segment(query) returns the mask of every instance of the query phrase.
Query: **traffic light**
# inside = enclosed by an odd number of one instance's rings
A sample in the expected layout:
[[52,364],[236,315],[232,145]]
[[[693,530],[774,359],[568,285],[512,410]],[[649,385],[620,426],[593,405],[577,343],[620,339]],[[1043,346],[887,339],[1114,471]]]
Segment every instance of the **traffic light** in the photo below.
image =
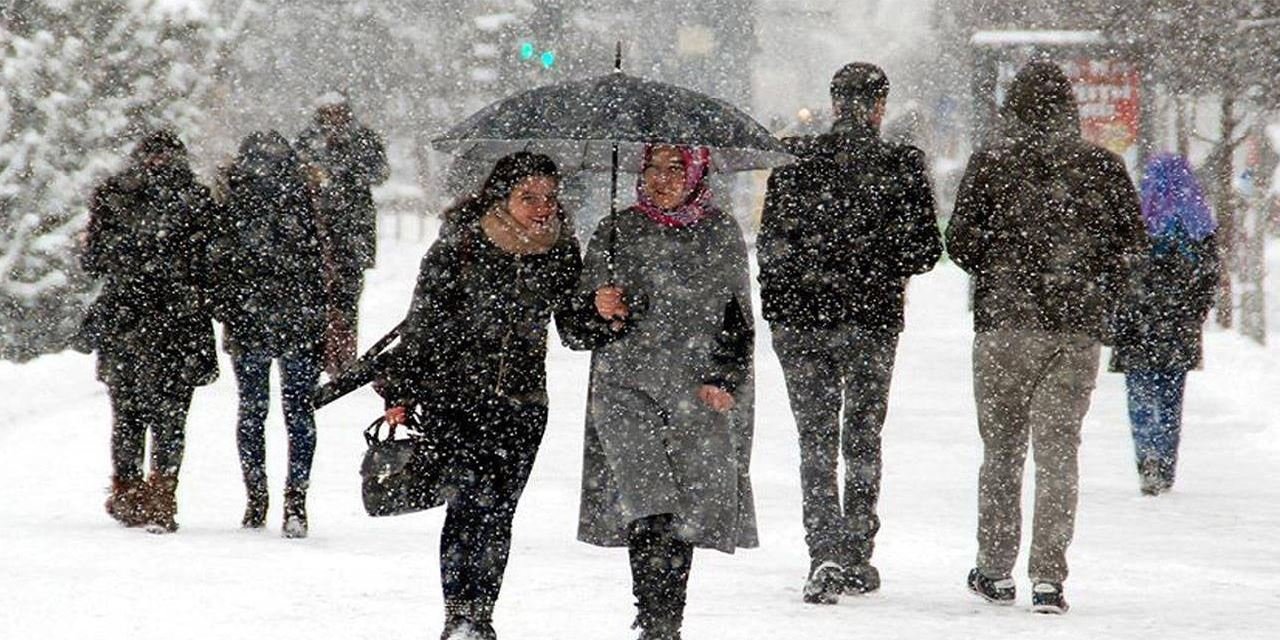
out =
[[522,61],[527,62],[533,62],[540,65],[544,69],[549,70],[553,68],[557,61],[557,54],[552,50],[544,50],[539,53],[537,45],[533,42],[527,40],[520,43],[519,56]]

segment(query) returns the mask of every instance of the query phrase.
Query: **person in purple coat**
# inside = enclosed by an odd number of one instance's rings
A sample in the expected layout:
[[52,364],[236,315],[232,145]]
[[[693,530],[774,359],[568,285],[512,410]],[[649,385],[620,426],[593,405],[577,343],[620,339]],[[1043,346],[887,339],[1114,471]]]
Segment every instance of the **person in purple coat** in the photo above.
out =
[[1213,302],[1219,267],[1214,218],[1188,161],[1182,156],[1164,153],[1153,158],[1146,169],[1141,188],[1143,218],[1152,246],[1115,316],[1115,344],[1110,369],[1125,373],[1129,412],[1142,494],[1155,496],[1170,489],[1173,485],[1180,437],[1182,409],[1187,372],[1202,366],[1202,327]]

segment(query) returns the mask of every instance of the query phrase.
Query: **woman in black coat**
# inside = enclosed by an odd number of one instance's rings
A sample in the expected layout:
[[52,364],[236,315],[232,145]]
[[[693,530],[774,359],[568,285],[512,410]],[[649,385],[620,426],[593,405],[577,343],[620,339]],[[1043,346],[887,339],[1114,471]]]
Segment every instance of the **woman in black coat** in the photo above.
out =
[[1161,154],[1149,162],[1142,184],[1143,217],[1153,246],[1115,319],[1116,340],[1111,368],[1125,373],[1131,423],[1142,493],[1154,496],[1173,487],[1180,437],[1182,408],[1187,372],[1200,367],[1202,358],[1202,327],[1213,302],[1219,267],[1215,236],[1216,223],[1185,157]]
[[[172,131],[158,131],[147,136],[137,144],[128,167],[99,186],[93,194],[82,264],[87,273],[103,282],[102,290],[85,319],[81,334],[98,355],[97,377],[107,385],[113,413],[112,445],[113,479],[105,510],[125,526],[145,526],[154,533],[177,531],[175,494],[184,450],[185,423],[194,388],[216,380],[217,367],[208,293],[207,219],[214,207],[207,189],[197,182],[187,162],[185,146]],[[152,434],[150,477],[144,481],[143,461],[147,431]]]
[[[451,495],[440,544],[440,571],[447,618],[442,638],[496,638],[490,619],[500,589],[511,542],[511,525],[517,502],[531,470],[547,421],[546,364],[547,325],[554,314],[561,337],[569,342],[595,313],[589,304],[574,304],[573,294],[581,267],[579,247],[558,203],[559,173],[547,156],[518,153],[499,160],[478,194],[466,197],[447,213],[445,228],[424,259],[401,342],[393,352],[381,382],[389,424],[400,424],[416,406],[425,415],[423,428],[434,430],[453,453],[449,476]],[[609,325],[597,317],[594,327],[607,334]]]
[[269,373],[273,360],[279,363],[284,410],[289,442],[289,464],[285,491],[283,536],[293,538],[306,537],[308,526],[305,503],[316,439],[314,411],[310,398],[320,374],[326,310],[320,242],[314,212],[295,152],[281,134],[273,131],[251,133],[242,143],[238,156],[227,174],[227,197],[220,216],[212,255],[216,277],[217,315],[226,325],[224,345],[232,357],[240,394],[237,444],[248,500],[242,524],[246,528],[263,528],[268,505],[264,429],[270,398]]

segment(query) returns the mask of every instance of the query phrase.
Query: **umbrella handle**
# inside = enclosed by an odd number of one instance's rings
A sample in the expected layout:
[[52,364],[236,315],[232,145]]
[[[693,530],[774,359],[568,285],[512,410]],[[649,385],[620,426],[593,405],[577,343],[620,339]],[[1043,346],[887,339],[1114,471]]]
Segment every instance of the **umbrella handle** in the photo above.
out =
[[610,225],[607,252],[607,270],[610,283],[615,282],[615,258],[617,239],[617,209],[619,166],[619,147],[616,142],[612,145],[611,166],[610,211]]
[[[607,252],[607,269],[610,283],[615,282],[615,260],[617,217],[617,193],[619,166],[619,147],[616,142],[612,144],[611,167],[610,210],[610,234]],[[618,40],[615,47],[615,56],[614,73],[622,73],[622,41]]]

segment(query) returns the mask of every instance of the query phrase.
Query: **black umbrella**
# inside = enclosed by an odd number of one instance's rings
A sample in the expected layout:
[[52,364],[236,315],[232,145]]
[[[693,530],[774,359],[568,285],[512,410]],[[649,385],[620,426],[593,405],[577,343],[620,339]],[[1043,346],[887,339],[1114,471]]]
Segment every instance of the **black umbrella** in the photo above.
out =
[[705,147],[711,150],[713,170],[724,172],[765,169],[789,163],[793,158],[763,126],[729,103],[683,87],[628,75],[617,70],[605,75],[539,87],[490,104],[432,141],[434,147],[463,159],[493,161],[517,151],[530,151],[551,156],[562,168],[595,171],[619,170],[639,173],[646,145],[663,144]]
[[[613,73],[582,80],[569,81],[532,89],[488,105],[432,141],[433,147],[467,160],[494,161],[517,151],[528,151],[551,156],[561,168],[611,172],[611,217],[616,215],[618,171],[637,173],[642,169],[644,148],[654,144],[706,147],[711,152],[711,171],[728,172],[771,168],[791,162],[794,158],[765,128],[732,104],[689,89],[628,75],[621,71],[621,46],[619,42]],[[614,238],[610,237],[609,269],[612,274]]]

